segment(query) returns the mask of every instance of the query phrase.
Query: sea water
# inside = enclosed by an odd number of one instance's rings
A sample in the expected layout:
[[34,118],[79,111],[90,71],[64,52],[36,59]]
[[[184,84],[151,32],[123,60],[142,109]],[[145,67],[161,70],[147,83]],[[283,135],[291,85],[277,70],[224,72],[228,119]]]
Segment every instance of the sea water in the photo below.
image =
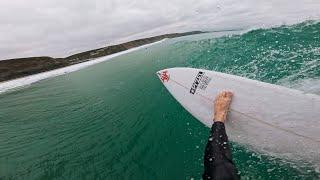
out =
[[[293,88],[320,95],[320,22],[310,21],[295,25],[264,29],[259,29],[239,34],[222,36],[215,33],[210,33],[167,40],[159,44],[120,56],[85,69],[38,82],[29,86],[0,94],[0,179],[200,179],[203,171],[203,156],[205,146],[210,130],[189,114],[167,91],[158,79],[155,73],[159,70],[172,67],[187,67],[202,68],[236,75]],[[236,142],[232,142],[233,157],[243,179],[318,179],[320,175],[319,168],[304,162],[296,162],[289,159],[280,159],[276,155],[262,154]]]

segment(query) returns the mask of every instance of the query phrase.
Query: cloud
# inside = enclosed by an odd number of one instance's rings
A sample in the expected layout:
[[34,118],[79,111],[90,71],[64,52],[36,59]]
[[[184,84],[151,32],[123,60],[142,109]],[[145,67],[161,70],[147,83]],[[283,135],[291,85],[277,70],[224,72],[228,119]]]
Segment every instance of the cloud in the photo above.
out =
[[73,53],[79,52],[126,40],[172,32],[180,32],[192,30],[220,30],[234,28],[248,28],[274,25],[284,23],[293,23],[302,21],[308,19],[319,19],[320,15],[320,1],[304,0],[294,2],[287,0],[273,0],[269,1],[255,0],[161,0],[154,1],[140,0],[30,0],[11,0],[9,1],[0,1],[0,59],[14,58],[18,57],[47,55],[57,57],[61,57],[69,55]]

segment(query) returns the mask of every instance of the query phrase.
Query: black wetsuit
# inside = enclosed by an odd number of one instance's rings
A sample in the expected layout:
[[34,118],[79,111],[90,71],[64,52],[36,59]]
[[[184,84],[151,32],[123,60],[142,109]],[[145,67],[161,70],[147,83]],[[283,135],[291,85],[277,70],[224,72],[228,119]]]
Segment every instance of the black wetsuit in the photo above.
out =
[[203,176],[202,176],[204,180],[210,179],[219,180],[229,180],[240,179],[240,177],[233,161],[232,162],[232,157],[227,135],[225,129],[224,123],[220,122],[215,122],[212,127],[208,142],[206,146],[205,152],[204,163],[204,167],[205,167]]

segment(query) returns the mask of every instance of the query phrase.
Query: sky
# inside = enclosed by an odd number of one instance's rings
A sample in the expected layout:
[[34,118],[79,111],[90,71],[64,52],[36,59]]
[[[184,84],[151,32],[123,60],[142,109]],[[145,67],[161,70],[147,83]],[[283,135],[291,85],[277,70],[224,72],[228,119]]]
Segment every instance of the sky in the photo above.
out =
[[14,58],[34,56],[43,56],[64,57],[79,52],[135,39],[168,33],[183,32],[195,30],[214,31],[219,30],[264,28],[286,24],[292,24],[308,20],[320,20],[320,0],[314,0],[201,0],[159,0],[155,1],[145,0],[0,0],[0,60]]

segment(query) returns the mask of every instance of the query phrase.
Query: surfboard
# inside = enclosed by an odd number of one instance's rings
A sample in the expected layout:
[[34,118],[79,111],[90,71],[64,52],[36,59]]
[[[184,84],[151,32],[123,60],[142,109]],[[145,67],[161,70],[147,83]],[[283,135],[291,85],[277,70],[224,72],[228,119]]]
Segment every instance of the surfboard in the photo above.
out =
[[261,152],[292,159],[307,161],[318,166],[320,165],[320,96],[312,94],[306,94],[300,91],[237,76],[207,70],[190,68],[172,68],[159,71],[157,74],[161,81],[167,89],[180,104],[197,119],[205,125],[211,127],[213,123],[214,104],[214,100],[217,94],[224,90],[232,91],[234,94],[226,124],[226,129],[230,140],[252,148]]

